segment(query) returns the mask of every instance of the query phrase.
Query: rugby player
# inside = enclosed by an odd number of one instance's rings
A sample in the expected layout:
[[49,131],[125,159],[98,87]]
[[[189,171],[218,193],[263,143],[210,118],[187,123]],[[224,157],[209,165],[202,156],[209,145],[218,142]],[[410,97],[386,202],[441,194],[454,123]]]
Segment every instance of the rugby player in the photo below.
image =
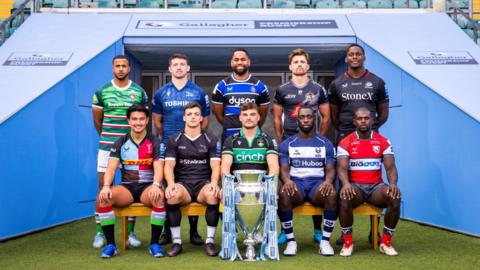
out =
[[[169,139],[184,128],[183,113],[184,115],[184,106],[190,102],[196,102],[200,104],[202,117],[201,126],[202,130],[207,130],[209,121],[208,118],[210,111],[209,97],[203,90],[188,79],[188,74],[190,70],[189,59],[185,54],[175,53],[170,56],[169,61],[169,71],[172,77],[171,81],[158,90],[155,95],[152,104],[152,108],[154,124],[157,134],[162,138],[162,142],[167,146]],[[192,244],[199,245],[203,245],[203,240],[197,231],[198,217],[192,216],[189,217],[190,229],[190,240]],[[161,245],[171,243],[171,236],[167,219],[164,232],[160,240]]]
[[207,206],[205,215],[207,226],[207,237],[205,243],[205,250],[208,256],[216,256],[217,253],[214,240],[215,233],[219,218],[219,203],[218,199],[220,171],[220,158],[221,146],[217,139],[212,135],[201,130],[202,114],[200,105],[194,101],[186,105],[183,118],[185,122],[185,126],[184,130],[170,137],[167,148],[165,170],[165,178],[168,185],[165,192],[167,200],[167,209],[168,219],[170,223],[173,241],[173,245],[171,249],[167,251],[167,255],[171,257],[178,255],[182,251],[181,228],[181,214],[179,206],[188,204],[191,202],[197,202]]
[[258,124],[260,128],[265,121],[268,112],[268,108],[270,101],[268,88],[262,82],[251,75],[249,71],[250,61],[248,51],[242,48],[238,48],[233,50],[231,58],[231,66],[233,73],[229,76],[218,83],[215,87],[212,94],[212,108],[217,120],[223,127],[223,136],[222,141],[240,130],[243,124],[239,121],[240,105],[247,103],[253,103],[257,104],[260,118]]
[[[348,66],[348,70],[342,75],[336,78],[331,84],[329,88],[329,98],[333,124],[338,131],[336,141],[336,145],[344,138],[355,130],[355,126],[352,123],[353,116],[357,108],[364,106],[370,110],[374,121],[373,128],[376,132],[387,120],[389,111],[389,98],[385,83],[382,79],[366,69],[364,65],[366,58],[364,48],[357,44],[353,44],[347,47],[345,61]],[[337,240],[337,244],[342,245],[343,238],[341,237]],[[371,231],[369,237],[369,241],[372,242]]]
[[[380,243],[380,252],[393,257],[398,254],[390,243],[399,219],[401,194],[397,186],[398,176],[392,147],[389,140],[372,130],[374,121],[370,109],[365,107],[360,107],[355,112],[353,121],[356,131],[347,136],[339,143],[338,148],[337,160],[338,176],[343,185],[340,191],[339,215],[344,241],[340,256],[351,256],[354,247],[352,239],[353,208],[367,202],[378,207],[387,208],[384,220],[384,228]],[[384,183],[382,179],[382,161],[385,166],[388,184]]]
[[[129,79],[130,65],[127,57],[122,55],[116,55],[112,61],[112,69],[114,76],[110,82],[104,85],[94,94],[92,108],[94,126],[100,137],[97,159],[97,167],[99,191],[103,186],[103,181],[110,153],[110,149],[114,142],[124,135],[128,133],[130,129],[126,117],[126,111],[131,105],[140,104],[148,107],[148,98],[146,92],[138,85]],[[135,217],[128,217],[128,235],[127,246],[134,247],[139,247],[141,244],[134,233]],[[104,234],[100,225],[98,213],[95,213],[96,227],[96,233],[93,244],[93,248],[102,248],[105,244]]]
[[[292,74],[292,79],[278,88],[275,93],[273,110],[275,135],[277,142],[281,142],[291,136],[298,132],[297,115],[298,111],[302,106],[307,105],[313,109],[315,114],[321,113],[321,124],[314,123],[318,133],[324,136],[330,124],[330,110],[327,93],[324,87],[312,80],[308,78],[309,62],[310,58],[308,53],[304,50],[300,48],[293,50],[289,55],[289,68]],[[322,237],[321,232],[322,220],[322,216],[312,216],[314,227],[313,240],[319,244]],[[283,230],[278,239],[279,244],[283,244],[287,241]]]
[[304,105],[297,111],[297,119],[299,130],[298,134],[294,135],[283,141],[280,147],[280,161],[281,171],[280,178],[283,185],[280,190],[279,195],[279,210],[278,212],[282,228],[286,234],[287,244],[283,254],[287,256],[292,256],[296,255],[297,247],[293,231],[293,213],[292,208],[300,205],[307,201],[311,202],[315,206],[323,206],[325,218],[323,224],[323,232],[319,247],[319,253],[325,256],[330,256],[334,255],[334,251],[330,243],[330,238],[337,216],[337,202],[336,198],[337,194],[333,184],[335,179],[335,150],[333,144],[327,139],[321,135],[317,134],[315,127],[315,110],[309,105]]
[[[104,178],[104,184],[97,198],[97,211],[100,217],[101,224],[107,243],[101,254],[101,258],[109,258],[117,254],[114,236],[115,215],[112,206],[125,207],[137,201],[152,207],[151,218],[151,238],[149,252],[155,257],[163,257],[163,251],[158,242],[163,226],[166,214],[164,204],[164,192],[160,187],[163,177],[163,168],[164,162],[160,144],[156,137],[147,133],[147,126],[149,119],[149,113],[147,108],[138,104],[128,108],[126,115],[131,131],[118,139],[110,149],[110,156]],[[121,165],[122,184],[112,187],[115,171]]]

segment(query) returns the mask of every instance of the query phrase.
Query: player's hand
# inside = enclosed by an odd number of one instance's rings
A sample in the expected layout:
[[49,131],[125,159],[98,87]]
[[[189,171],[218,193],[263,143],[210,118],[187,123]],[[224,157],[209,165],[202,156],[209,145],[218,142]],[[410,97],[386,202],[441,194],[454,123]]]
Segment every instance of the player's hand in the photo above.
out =
[[340,193],[340,198],[342,199],[349,200],[353,199],[356,194],[355,189],[349,182],[348,184],[344,185],[341,190]]
[[387,195],[391,197],[393,199],[400,199],[401,195],[401,193],[399,189],[396,185],[392,184],[389,184],[388,187],[387,191]]
[[170,185],[166,187],[165,193],[166,199],[169,199],[174,196],[177,191],[176,185],[174,184],[175,185]]
[[218,197],[220,189],[218,185],[213,183],[209,183],[208,185],[208,189],[211,193],[212,192],[214,197]]
[[148,195],[151,201],[153,202],[157,202],[160,198],[162,194],[161,195],[161,191],[160,187],[156,186],[157,185],[152,185],[152,187],[149,191]]
[[223,198],[223,188],[220,188],[218,192],[218,197],[221,201]]
[[289,196],[293,196],[298,190],[296,184],[291,180],[287,180],[282,187],[281,191],[282,193],[286,193]]
[[327,182],[323,182],[319,187],[318,190],[323,197],[327,197],[334,191],[334,187],[333,184]]
[[112,194],[110,186],[103,186],[99,194],[99,198],[101,202],[106,203],[112,198]]

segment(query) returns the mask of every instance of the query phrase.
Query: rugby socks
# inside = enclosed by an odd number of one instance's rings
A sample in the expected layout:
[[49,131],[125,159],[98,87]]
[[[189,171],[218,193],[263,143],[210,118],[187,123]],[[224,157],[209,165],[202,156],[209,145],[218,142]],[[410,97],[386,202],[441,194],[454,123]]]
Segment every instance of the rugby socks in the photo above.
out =
[[182,244],[181,235],[181,228],[180,226],[174,227],[173,226],[171,227],[170,228],[172,236],[172,240],[173,244]]
[[189,216],[188,219],[189,219],[190,229],[190,234],[196,233],[197,231],[198,222],[199,218],[198,216]]
[[181,214],[180,210],[179,205],[167,205],[167,218],[169,221],[170,225],[170,229],[172,237],[172,240],[174,244],[180,244],[182,243],[181,238],[181,226],[180,228],[181,220]]
[[151,237],[151,244],[158,244],[159,238],[163,228],[163,226],[165,222],[166,214],[165,208],[166,207],[162,206],[158,208],[154,206],[152,206],[151,219],[150,218],[151,224],[151,228],[152,232]]
[[320,215],[316,215],[312,216],[312,219],[315,231],[316,230],[320,230],[318,231],[322,230],[322,216]]
[[387,228],[389,227],[384,226],[383,232],[381,240],[381,243],[385,244],[390,242],[393,235],[395,231],[395,229]]
[[101,226],[108,244],[115,244],[114,231],[115,219],[115,215],[112,206],[107,206],[109,207],[99,207],[98,209],[98,213],[100,221]]
[[134,228],[136,220],[136,217],[132,216],[129,216],[127,220],[128,220],[127,225],[127,231],[129,235],[130,233],[134,232]]
[[344,246],[349,246],[354,243],[353,242],[352,234],[353,230],[352,227],[348,227],[344,228],[342,226],[341,231],[342,229],[342,235],[344,242]]
[[103,231],[102,229],[100,220],[98,212],[95,212],[95,216],[96,232],[98,233],[102,233],[103,235]]
[[291,241],[295,241],[295,239],[293,231],[293,213],[292,209],[287,211],[278,211],[279,218],[281,222],[281,226],[285,233],[287,240],[287,242]]
[[207,237],[205,243],[214,243],[215,234],[219,219],[219,208],[218,210],[219,205],[218,204],[216,205],[207,205],[207,207],[205,215],[207,226]]
[[322,237],[322,241],[330,241],[330,238],[334,228],[335,222],[335,221],[337,218],[337,212],[333,210],[325,209],[324,212],[323,228]]

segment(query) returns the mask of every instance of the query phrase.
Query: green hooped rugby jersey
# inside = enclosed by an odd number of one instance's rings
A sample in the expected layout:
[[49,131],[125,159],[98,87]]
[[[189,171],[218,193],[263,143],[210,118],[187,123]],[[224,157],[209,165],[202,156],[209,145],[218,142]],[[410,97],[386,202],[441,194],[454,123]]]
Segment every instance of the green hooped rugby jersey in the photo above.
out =
[[129,132],[130,128],[127,121],[126,114],[128,108],[135,104],[141,104],[148,108],[148,98],[146,93],[143,88],[134,82],[130,81],[129,85],[124,88],[120,88],[115,85],[112,81],[103,86],[94,94],[92,107],[95,107],[103,109],[102,131],[100,135],[100,142],[99,149],[109,151],[114,142]]
[[223,147],[222,155],[232,155],[233,159],[233,163],[231,169],[232,172],[236,170],[263,170],[267,171],[268,167],[266,157],[270,154],[278,155],[276,142],[258,128],[258,130],[254,138],[250,141],[246,138],[242,130],[228,137],[225,141]]

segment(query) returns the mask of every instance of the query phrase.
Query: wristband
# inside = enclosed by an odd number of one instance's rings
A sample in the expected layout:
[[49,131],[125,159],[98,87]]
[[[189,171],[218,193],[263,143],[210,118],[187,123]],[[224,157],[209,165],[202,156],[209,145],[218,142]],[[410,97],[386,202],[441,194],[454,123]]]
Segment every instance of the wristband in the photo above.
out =
[[160,183],[154,182],[153,181],[153,185],[158,186],[156,187],[160,188]]

